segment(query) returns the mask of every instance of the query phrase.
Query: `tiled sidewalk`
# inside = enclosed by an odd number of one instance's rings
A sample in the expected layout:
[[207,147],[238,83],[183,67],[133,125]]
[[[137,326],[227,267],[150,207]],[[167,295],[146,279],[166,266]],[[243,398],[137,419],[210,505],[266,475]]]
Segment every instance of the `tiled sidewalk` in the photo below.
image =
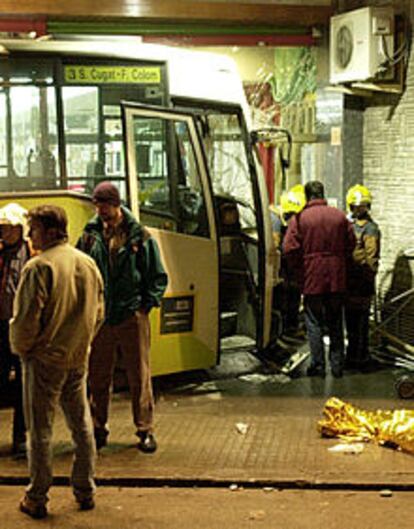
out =
[[[327,450],[337,441],[321,439],[316,429],[326,397],[335,395],[367,409],[413,407],[413,401],[401,401],[396,398],[393,384],[396,374],[388,370],[368,375],[348,375],[341,380],[300,378],[293,380],[275,377],[222,379],[199,384],[195,381],[180,386],[168,384],[157,404],[156,411],[156,432],[159,448],[154,455],[145,455],[136,450],[128,395],[115,394],[111,410],[109,446],[101,450],[98,460],[97,477],[112,483],[119,481],[153,479],[172,483],[187,480],[191,483],[214,481],[244,483],[261,482],[290,487],[300,484],[307,486],[386,486],[414,486],[414,456],[367,444],[360,455],[335,454]],[[11,423],[11,409],[1,409],[0,414],[0,478],[6,483],[27,476],[26,463],[13,461],[8,454]],[[69,476],[72,457],[70,439],[62,415],[58,413],[55,424],[54,475],[64,477]]]

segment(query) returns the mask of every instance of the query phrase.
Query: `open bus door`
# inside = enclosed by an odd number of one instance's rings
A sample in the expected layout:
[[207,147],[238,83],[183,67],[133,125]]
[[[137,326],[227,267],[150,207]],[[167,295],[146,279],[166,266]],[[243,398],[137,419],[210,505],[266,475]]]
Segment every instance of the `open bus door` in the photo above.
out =
[[[159,346],[165,350],[154,356],[162,358],[170,354],[171,347],[175,350],[173,364],[179,361],[184,362],[180,369],[170,366],[170,371],[212,366],[218,361],[220,350],[242,346],[252,349],[260,349],[268,346],[270,333],[271,297],[273,275],[271,251],[271,234],[265,186],[257,176],[249,141],[240,106],[206,102],[180,99],[180,108],[175,110],[123,102],[123,109],[127,154],[128,183],[131,208],[144,224],[153,228],[152,232],[159,242],[171,281],[161,312]],[[172,321],[170,344],[166,341],[164,305],[179,302],[181,298],[190,300],[193,307],[193,326],[188,332]],[[201,363],[197,347],[204,349],[205,361]],[[190,351],[178,350],[184,345]]]
[[126,147],[127,183],[130,207],[139,220],[148,227],[159,244],[163,260],[169,275],[169,286],[160,311],[155,312],[156,321],[152,321],[152,366],[154,375],[211,367],[218,362],[219,321],[218,306],[218,278],[219,262],[215,220],[207,169],[195,122],[191,115],[167,109],[159,109],[132,103],[122,103],[123,119]]
[[221,341],[222,351],[247,342],[239,338],[250,338],[250,347],[260,350],[267,348],[274,333],[272,327],[272,300],[274,280],[278,273],[272,236],[267,191],[261,168],[256,157],[245,119],[242,104],[226,102],[174,96],[171,101],[176,108],[192,112],[196,115],[200,135],[205,149],[217,218],[217,226],[220,245],[220,295]]

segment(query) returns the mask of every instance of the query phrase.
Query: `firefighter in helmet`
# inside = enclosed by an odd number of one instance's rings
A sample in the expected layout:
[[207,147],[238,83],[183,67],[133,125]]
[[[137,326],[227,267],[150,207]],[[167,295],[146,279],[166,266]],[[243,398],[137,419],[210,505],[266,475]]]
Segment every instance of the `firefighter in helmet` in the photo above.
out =
[[350,369],[356,369],[360,371],[366,371],[372,364],[370,357],[368,340],[369,332],[369,315],[372,298],[375,293],[375,278],[378,270],[380,254],[380,231],[378,226],[372,219],[370,213],[372,201],[372,195],[367,187],[357,184],[350,188],[346,196],[347,205],[356,238],[356,243],[348,273],[347,284],[347,293],[345,307],[345,315],[348,343],[345,366]]
[[306,203],[306,200],[304,192],[304,188],[302,184],[299,184],[292,187],[289,191],[282,194],[280,201],[280,206],[278,207],[271,206],[271,216],[273,236],[276,247],[281,248],[284,235],[286,233],[288,222],[293,215],[298,213],[302,210]]
[[12,316],[13,301],[22,270],[32,253],[29,242],[26,238],[26,210],[17,203],[9,203],[0,209],[0,391],[10,390],[11,371],[14,371],[14,389],[11,393],[14,412],[13,416],[12,453],[15,458],[22,458],[26,456],[26,430],[23,411],[22,388],[22,371],[19,357],[15,355],[11,349],[9,337],[9,321]]
[[[282,254],[281,263],[281,270],[280,274],[282,281],[275,287],[273,295],[273,308],[281,312],[282,318],[282,335],[294,337],[298,337],[299,327],[299,312],[301,293],[292,273],[290,273]],[[271,216],[273,237],[276,248],[281,251],[283,239],[286,232],[289,221],[293,215],[299,214],[305,206],[306,202],[303,184],[297,184],[281,195],[280,206],[276,208],[271,208]]]

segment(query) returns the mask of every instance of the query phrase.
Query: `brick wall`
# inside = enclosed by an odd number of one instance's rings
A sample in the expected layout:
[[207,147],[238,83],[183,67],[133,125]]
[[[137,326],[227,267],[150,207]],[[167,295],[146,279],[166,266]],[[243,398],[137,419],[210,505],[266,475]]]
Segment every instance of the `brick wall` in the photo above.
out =
[[364,172],[364,182],[371,190],[374,196],[374,201],[372,210],[373,216],[380,224],[383,237],[382,269],[392,267],[399,252],[410,246],[414,247],[414,56],[409,66],[407,78],[407,87],[404,93],[400,98],[386,97],[376,100],[376,104],[366,108],[364,119],[363,156]]
[[346,205],[345,200],[348,189],[354,185],[362,182],[363,178],[363,139],[364,117],[364,107],[365,103],[363,99],[355,96],[346,96],[344,99],[343,140],[343,166],[342,183],[343,185],[340,206],[345,209]]
[[[407,260],[402,251],[410,247],[414,249],[414,55],[411,54],[407,74],[405,92],[400,96],[383,96],[368,103],[364,113],[363,160],[364,182],[374,194],[372,211],[374,219],[379,223],[382,234],[382,253],[379,282],[382,287],[382,296],[389,299],[413,286],[414,260]],[[401,316],[393,321],[389,330],[409,342],[414,343],[414,300],[402,312]],[[397,307],[393,306],[389,310],[393,310]]]

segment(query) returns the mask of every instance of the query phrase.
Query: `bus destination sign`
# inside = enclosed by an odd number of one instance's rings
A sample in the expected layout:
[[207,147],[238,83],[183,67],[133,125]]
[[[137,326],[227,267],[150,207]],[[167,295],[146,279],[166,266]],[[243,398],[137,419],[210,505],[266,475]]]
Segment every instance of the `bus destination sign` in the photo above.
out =
[[66,65],[64,68],[64,81],[69,84],[127,84],[131,83],[146,84],[155,84],[161,82],[161,71],[160,67],[154,66],[112,66],[90,65]]

